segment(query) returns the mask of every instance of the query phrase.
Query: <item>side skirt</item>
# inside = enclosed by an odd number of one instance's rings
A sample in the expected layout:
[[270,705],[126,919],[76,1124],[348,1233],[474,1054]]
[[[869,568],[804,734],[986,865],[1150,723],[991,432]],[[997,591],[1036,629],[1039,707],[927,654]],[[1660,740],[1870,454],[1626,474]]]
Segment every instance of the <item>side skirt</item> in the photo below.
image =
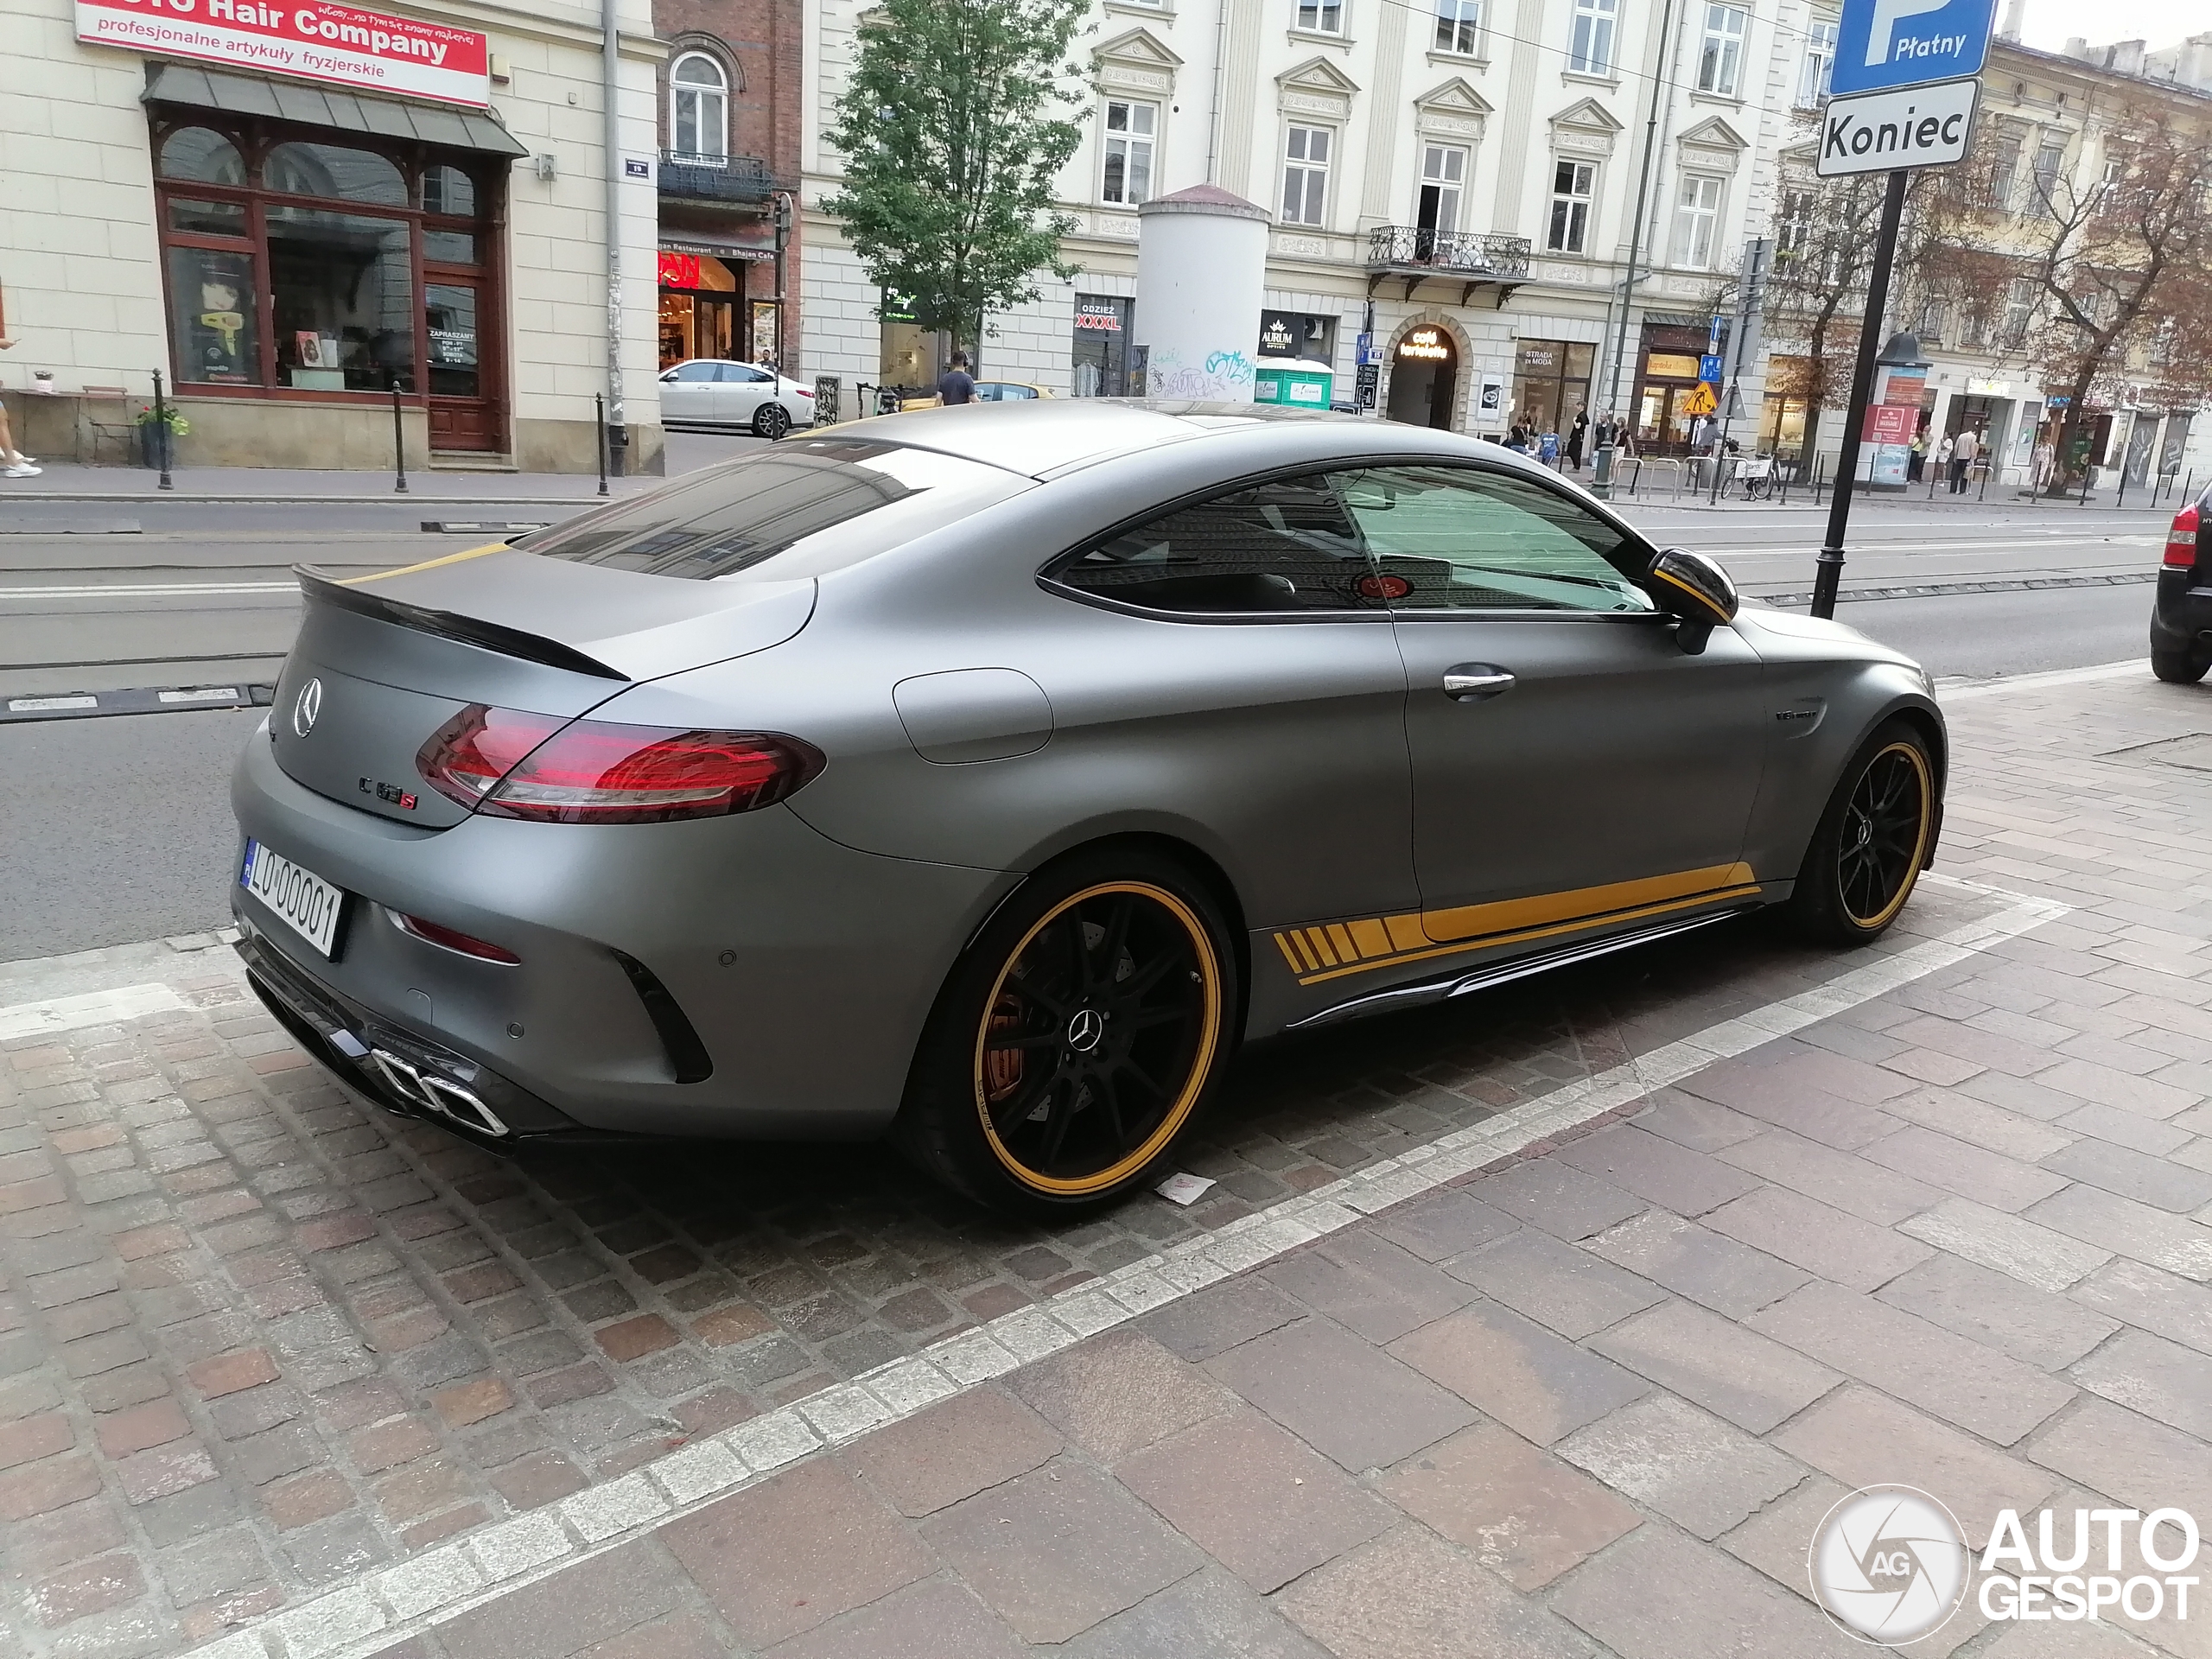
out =
[[1287,1029],[1300,1029],[1336,1023],[1372,1014],[1433,1003],[1681,934],[1765,906],[1764,898],[1686,918],[1670,920],[1639,929],[1468,970],[1452,972],[1425,981],[1347,1000],[1294,1022]]

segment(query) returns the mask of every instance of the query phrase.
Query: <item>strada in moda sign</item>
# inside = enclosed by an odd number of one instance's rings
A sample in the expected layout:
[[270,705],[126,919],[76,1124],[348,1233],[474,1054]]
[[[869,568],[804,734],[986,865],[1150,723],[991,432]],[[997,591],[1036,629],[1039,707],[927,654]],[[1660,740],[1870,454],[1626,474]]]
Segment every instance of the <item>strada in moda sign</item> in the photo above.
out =
[[77,37],[82,41],[236,67],[283,73],[328,84],[485,108],[489,104],[488,39],[481,33],[424,23],[318,0],[276,5],[252,0],[75,0]]

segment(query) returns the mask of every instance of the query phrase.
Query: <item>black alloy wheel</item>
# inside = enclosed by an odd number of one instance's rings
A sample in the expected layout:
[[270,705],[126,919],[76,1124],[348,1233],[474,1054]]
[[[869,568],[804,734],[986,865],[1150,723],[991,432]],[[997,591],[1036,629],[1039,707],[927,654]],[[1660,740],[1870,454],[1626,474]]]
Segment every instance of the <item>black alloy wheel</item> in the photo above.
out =
[[1109,870],[1081,858],[1056,878],[1034,881],[988,929],[948,985],[918,1058],[897,1135],[926,1167],[988,1205],[1024,1214],[1065,1217],[1071,1208],[1101,1204],[1135,1188],[1162,1161],[1194,1116],[1226,1057],[1236,1005],[1234,957],[1215,901],[1188,874],[1165,860],[1122,858]]
[[1847,766],[1814,835],[1793,893],[1790,909],[1803,930],[1824,942],[1846,944],[1868,942],[1885,931],[1903,910],[1929,857],[1936,818],[1935,768],[1926,740],[1914,725],[1900,720],[1887,722],[1869,739]]
[[772,397],[759,406],[753,419],[753,429],[756,435],[772,442],[779,440],[790,430],[792,423],[789,412]]

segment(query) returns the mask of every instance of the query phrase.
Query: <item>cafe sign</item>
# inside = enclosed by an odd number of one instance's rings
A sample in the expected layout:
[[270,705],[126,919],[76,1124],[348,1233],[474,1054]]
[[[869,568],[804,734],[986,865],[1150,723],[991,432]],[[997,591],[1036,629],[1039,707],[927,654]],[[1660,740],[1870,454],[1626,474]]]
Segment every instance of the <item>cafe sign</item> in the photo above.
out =
[[1397,348],[1397,355],[1400,359],[1423,361],[1447,361],[1452,357],[1452,350],[1437,327],[1423,327],[1414,329],[1402,340]]
[[315,0],[278,4],[251,0],[75,0],[76,35],[80,41],[238,68],[286,74],[326,84],[483,108],[489,105],[489,54],[486,35]]

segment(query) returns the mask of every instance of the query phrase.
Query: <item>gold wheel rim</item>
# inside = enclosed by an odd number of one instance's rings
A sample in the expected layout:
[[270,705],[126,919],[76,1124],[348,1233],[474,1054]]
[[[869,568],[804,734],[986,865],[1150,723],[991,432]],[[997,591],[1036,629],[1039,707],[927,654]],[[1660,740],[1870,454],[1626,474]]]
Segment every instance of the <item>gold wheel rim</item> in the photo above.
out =
[[[992,1152],[1009,1174],[1028,1189],[1055,1197],[1078,1198],[1106,1191],[1144,1167],[1173,1140],[1195,1109],[1219,1046],[1222,1003],[1220,963],[1209,933],[1193,910],[1173,893],[1149,882],[1126,880],[1096,883],[1062,899],[1029,927],[1006,958],[983,1003],[973,1051],[973,1094],[981,1128]],[[1103,1169],[1078,1178],[1053,1177],[1028,1166],[1004,1143],[988,1110],[993,1077],[988,1045],[1011,977],[1032,944],[1055,922],[1089,900],[1122,893],[1152,902],[1173,918],[1188,938],[1200,982],[1201,1004],[1198,1040],[1167,1110],[1136,1147]]]
[[1885,759],[1893,754],[1904,755],[1910,766],[1917,793],[1917,811],[1913,849],[1897,890],[1874,916],[1865,917],[1853,911],[1847,898],[1842,898],[1841,908],[1855,926],[1870,932],[1886,925],[1902,909],[1916,886],[1916,879],[1925,860],[1933,814],[1932,781],[1926,758],[1916,745],[1900,741],[1890,744],[1871,759],[1853,789]]

